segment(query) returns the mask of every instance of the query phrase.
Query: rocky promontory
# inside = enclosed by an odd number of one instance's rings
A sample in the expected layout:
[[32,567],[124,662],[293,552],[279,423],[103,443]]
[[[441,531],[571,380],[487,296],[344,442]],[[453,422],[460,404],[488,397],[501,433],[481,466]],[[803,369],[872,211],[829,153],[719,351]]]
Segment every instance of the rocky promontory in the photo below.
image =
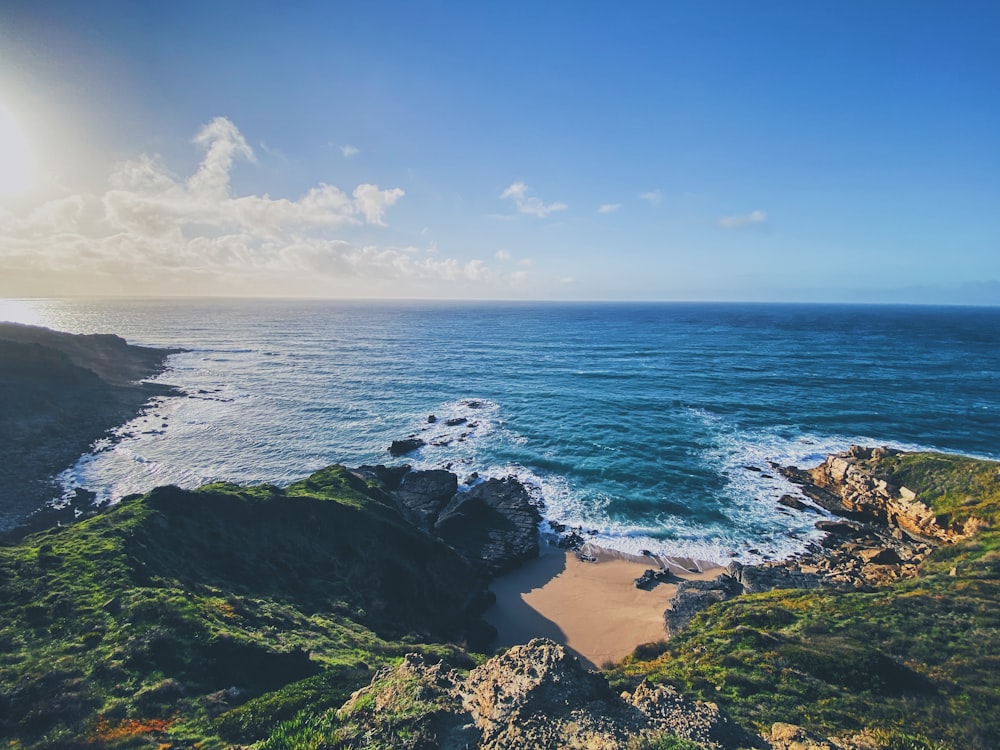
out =
[[457,475],[445,469],[423,470],[379,465],[359,467],[356,472],[364,478],[380,482],[403,515],[417,527],[447,543],[488,579],[503,573],[538,555],[540,512],[538,505],[524,485],[515,476],[479,479],[470,486],[459,486]]
[[[937,515],[910,489],[887,480],[876,473],[884,459],[901,456],[903,452],[886,448],[853,446],[848,451],[828,456],[819,466],[807,470],[774,464],[773,468],[797,485],[803,496],[836,517],[816,521],[816,527],[827,533],[823,541],[790,559],[749,565],[732,562],[724,573],[713,581],[683,581],[664,616],[667,636],[678,633],[702,609],[735,596],[779,589],[827,589],[845,591],[864,591],[916,575],[920,564],[938,545],[956,543],[982,527],[982,520],[967,519],[960,530],[940,525]],[[802,511],[810,511],[813,506],[787,494],[781,504]]]
[[482,748],[486,750],[517,748],[599,748],[611,750],[658,746],[653,742],[683,739],[701,748],[763,747],[762,741],[727,719],[715,704],[687,700],[671,687],[640,684],[634,690],[616,694],[599,674],[587,671],[564,647],[546,639],[534,639],[525,645],[515,646],[464,675],[439,662],[432,665],[418,655],[408,655],[398,667],[379,670],[370,685],[354,693],[337,713],[345,746],[354,746],[403,747],[398,738],[407,736],[406,748]]
[[[0,322],[0,442],[5,457],[0,466],[0,530],[10,529],[60,494],[52,478],[73,464],[94,442],[137,415],[152,398],[175,395],[178,391],[163,384],[140,382],[163,371],[168,356],[180,350],[133,346],[118,336],[106,334],[76,335],[40,327]],[[49,518],[39,521],[39,526],[55,522]]]

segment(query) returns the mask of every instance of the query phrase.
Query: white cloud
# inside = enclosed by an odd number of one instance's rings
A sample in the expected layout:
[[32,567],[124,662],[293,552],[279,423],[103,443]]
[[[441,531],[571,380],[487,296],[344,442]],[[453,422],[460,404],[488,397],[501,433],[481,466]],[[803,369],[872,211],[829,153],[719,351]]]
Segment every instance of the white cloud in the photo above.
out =
[[356,246],[345,233],[355,227],[385,227],[388,210],[405,196],[404,190],[363,183],[348,191],[322,182],[297,199],[273,198],[266,194],[232,195],[230,176],[237,160],[254,161],[254,153],[236,126],[226,118],[214,118],[193,140],[205,153],[195,172],[187,178],[174,175],[157,156],[143,155],[114,167],[105,190],[94,195],[67,195],[16,215],[8,211],[0,213],[0,293],[174,294],[179,293],[317,293],[362,294],[371,289],[384,289],[391,295],[408,290],[393,280],[478,281],[491,280],[491,270],[484,262],[435,257],[436,248]]
[[495,253],[495,257],[499,260],[504,262],[508,262],[512,259],[512,255],[508,250],[504,249],[500,249]]
[[395,188],[388,190],[380,190],[376,185],[368,184],[361,184],[353,192],[355,206],[365,217],[368,223],[384,226],[382,216],[386,208],[392,205],[405,194],[401,188]]
[[725,229],[738,229],[756,225],[763,224],[767,219],[767,214],[763,211],[759,210],[755,210],[747,214],[726,216],[718,219],[718,225]]
[[345,158],[350,158],[355,156],[359,154],[360,150],[352,145],[346,144],[339,147]]
[[657,189],[640,194],[640,198],[646,201],[651,205],[656,206],[662,202],[663,194],[661,190]]
[[598,212],[602,214],[606,214],[611,213],[618,211],[621,207],[621,203],[616,203],[612,204],[603,204],[598,208]]
[[519,212],[543,218],[554,212],[564,210],[568,208],[567,204],[560,202],[546,204],[539,198],[527,195],[528,186],[522,182],[514,182],[501,194],[500,198],[513,200]]
[[197,171],[188,182],[189,190],[194,194],[206,197],[225,197],[228,193],[230,174],[235,158],[241,156],[252,162],[255,161],[255,155],[235,125],[228,118],[218,117],[205,125],[192,142],[206,148],[206,153]]

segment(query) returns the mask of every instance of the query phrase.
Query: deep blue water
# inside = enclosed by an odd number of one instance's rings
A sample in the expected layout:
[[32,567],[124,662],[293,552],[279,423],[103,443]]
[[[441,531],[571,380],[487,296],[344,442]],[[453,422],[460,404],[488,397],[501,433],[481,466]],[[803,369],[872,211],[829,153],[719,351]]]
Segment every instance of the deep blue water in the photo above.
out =
[[[128,437],[85,458],[64,476],[68,486],[82,485],[112,498],[168,482],[190,487],[209,480],[286,483],[328,463],[391,463],[386,447],[394,439],[417,433],[431,444],[407,460],[419,466],[450,466],[461,476],[515,473],[536,487],[551,519],[599,531],[599,542],[624,550],[653,549],[714,560],[788,554],[814,535],[814,515],[790,512],[775,502],[790,486],[768,472],[768,460],[809,466],[855,442],[1000,457],[1000,308],[711,304],[514,304],[261,301],[110,301],[52,300],[0,306],[0,315],[74,332],[114,332],[134,343],[186,347],[161,379],[187,390],[189,397],[167,400],[124,430]],[[448,428],[444,421],[462,416],[468,422]]]

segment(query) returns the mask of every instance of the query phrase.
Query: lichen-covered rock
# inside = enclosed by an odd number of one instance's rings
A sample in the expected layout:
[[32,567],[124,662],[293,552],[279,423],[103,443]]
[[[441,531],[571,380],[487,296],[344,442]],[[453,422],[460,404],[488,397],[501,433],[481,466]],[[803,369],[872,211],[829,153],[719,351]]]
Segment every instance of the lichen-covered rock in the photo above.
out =
[[671,687],[640,684],[633,693],[615,694],[599,674],[587,671],[567,649],[546,639],[536,639],[525,645],[514,647],[471,671],[466,678],[440,664],[430,665],[418,656],[409,655],[397,669],[380,671],[369,686],[355,693],[337,714],[342,723],[342,737],[348,744],[361,737],[372,746],[505,749],[524,748],[587,748],[593,750],[624,750],[641,745],[643,740],[672,735],[696,742],[707,748],[763,747],[761,740],[727,719],[714,704],[686,700]]

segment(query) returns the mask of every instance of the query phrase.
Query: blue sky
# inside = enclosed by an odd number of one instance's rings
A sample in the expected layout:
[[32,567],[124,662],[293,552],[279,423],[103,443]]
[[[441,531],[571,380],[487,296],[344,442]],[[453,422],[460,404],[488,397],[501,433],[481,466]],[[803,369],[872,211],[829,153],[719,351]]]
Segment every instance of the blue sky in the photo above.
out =
[[0,9],[0,160],[0,295],[220,295],[570,299],[663,299],[1000,303],[1000,12],[992,3],[862,2],[405,3],[401,2],[7,2]]

